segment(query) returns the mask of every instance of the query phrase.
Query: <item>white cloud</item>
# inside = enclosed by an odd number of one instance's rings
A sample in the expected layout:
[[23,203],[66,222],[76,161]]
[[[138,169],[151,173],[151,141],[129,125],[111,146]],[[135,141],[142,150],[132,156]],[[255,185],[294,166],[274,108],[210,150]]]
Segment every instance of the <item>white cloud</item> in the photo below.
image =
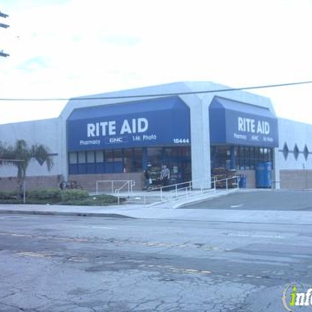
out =
[[[10,54],[9,58],[0,58],[0,97],[21,98],[69,97],[181,80],[207,80],[235,87],[307,80],[311,80],[312,65],[311,59],[312,50],[309,40],[311,24],[312,4],[310,0],[277,0],[273,1],[265,0],[168,0],[149,1],[145,0],[91,0],[87,2],[80,0],[6,0],[2,5],[1,11],[9,14],[10,29],[0,30],[4,37],[1,48]],[[280,116],[308,121],[307,104],[302,105],[295,116],[292,110],[293,98],[304,98],[305,104],[312,100],[312,86],[305,86],[304,90],[298,87],[264,90],[256,91],[271,97]],[[45,107],[46,114],[39,117],[56,115],[55,109],[65,105],[46,102],[43,106],[36,103],[27,105],[33,108],[31,120],[39,116],[36,112]],[[7,108],[7,113],[0,116],[0,122],[23,120],[28,117],[15,114],[9,119],[11,102]],[[14,103],[16,107],[26,107],[21,103]]]

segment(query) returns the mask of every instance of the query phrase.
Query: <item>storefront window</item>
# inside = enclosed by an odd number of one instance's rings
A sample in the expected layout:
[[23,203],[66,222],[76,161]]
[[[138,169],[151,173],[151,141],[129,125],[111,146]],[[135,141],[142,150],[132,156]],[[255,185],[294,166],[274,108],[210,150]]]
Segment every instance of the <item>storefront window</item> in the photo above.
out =
[[257,164],[270,161],[272,163],[272,149],[259,147],[237,146],[232,148],[227,146],[211,146],[211,168],[221,168],[243,170],[255,170]]
[[[74,152],[69,153],[69,174],[86,173],[109,173],[132,172],[142,172],[143,168],[143,148],[133,148],[129,149],[122,149]],[[144,167],[149,162],[159,173],[162,164],[166,164],[172,171],[173,177],[175,176],[179,179],[185,178],[190,179],[191,175],[191,170],[190,147],[182,146],[178,147],[160,147],[146,148],[144,153]]]
[[191,167],[190,146],[180,146],[178,147],[158,147],[148,148],[147,151],[148,162],[150,165],[150,172],[152,179],[156,180],[159,178],[162,165],[166,165],[169,169],[171,173],[171,184],[179,183],[191,180]]
[[79,164],[83,164],[86,163],[86,155],[84,151],[80,152],[78,154],[78,160]]
[[231,169],[229,168],[228,168],[230,163],[230,147],[226,146],[213,146],[211,149],[211,167],[214,168],[224,168]]
[[112,150],[105,150],[105,162],[113,162],[114,160],[114,151]]
[[73,153],[69,153],[69,164],[76,164],[78,163],[77,154],[76,152],[71,152]]
[[142,149],[136,148],[138,149],[133,149],[132,169],[132,172],[142,172]]
[[133,156],[133,150],[131,149],[126,149],[124,150],[124,154],[123,163],[124,161],[125,172],[133,172],[132,160]]
[[157,147],[155,148],[148,148],[148,152],[147,154],[149,163],[153,166],[161,166],[162,162],[162,156],[163,148]]
[[92,163],[90,164],[95,163],[95,155],[94,151],[88,151],[87,154],[87,163]]
[[122,154],[122,150],[120,149],[116,150],[114,150],[114,161],[117,162],[121,162],[123,161]]
[[104,161],[104,153],[101,149],[100,151],[96,151],[96,163],[103,163]]

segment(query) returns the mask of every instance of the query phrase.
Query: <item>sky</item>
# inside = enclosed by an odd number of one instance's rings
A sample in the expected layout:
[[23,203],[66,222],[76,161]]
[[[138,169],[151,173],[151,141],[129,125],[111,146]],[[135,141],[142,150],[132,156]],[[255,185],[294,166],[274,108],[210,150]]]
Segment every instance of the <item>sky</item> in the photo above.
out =
[[[180,81],[210,81],[233,88],[312,81],[312,47],[311,43],[312,15],[312,0],[130,0],[1,0],[0,11],[9,15],[9,18],[0,18],[0,23],[10,24],[9,28],[0,28],[0,49],[9,54],[9,57],[0,57],[0,124],[58,117],[67,101],[15,101],[11,99],[62,99]],[[253,90],[248,91],[269,97],[279,117],[312,124],[312,84]]]

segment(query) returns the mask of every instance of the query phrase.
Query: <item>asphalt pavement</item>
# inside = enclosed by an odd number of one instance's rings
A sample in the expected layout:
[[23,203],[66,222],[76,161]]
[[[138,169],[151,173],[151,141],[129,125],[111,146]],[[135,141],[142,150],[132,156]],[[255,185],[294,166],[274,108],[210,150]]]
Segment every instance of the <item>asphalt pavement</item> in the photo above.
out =
[[[282,312],[290,305],[291,293],[287,292],[289,285],[298,285],[304,294],[311,286],[312,191],[239,190],[238,192],[215,192],[206,197],[196,196],[189,200],[151,205],[129,203],[103,207],[95,207],[40,205],[0,205],[0,253],[0,312],[32,311],[45,312],[75,311],[80,312],[96,311],[125,312],[131,311],[258,312]],[[293,311],[307,311],[296,306]]]

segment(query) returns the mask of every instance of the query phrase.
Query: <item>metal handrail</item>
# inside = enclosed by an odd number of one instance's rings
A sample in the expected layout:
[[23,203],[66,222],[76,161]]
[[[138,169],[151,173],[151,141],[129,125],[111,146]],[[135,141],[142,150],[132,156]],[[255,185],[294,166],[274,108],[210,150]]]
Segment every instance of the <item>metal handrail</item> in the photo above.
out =
[[[98,196],[99,192],[99,184],[102,183],[106,183],[110,184],[111,194],[115,194],[117,189],[118,190],[119,190],[118,192],[126,186],[128,186],[128,193],[132,193],[133,189],[133,188],[135,185],[135,181],[133,180],[100,180],[96,181],[96,193]],[[118,183],[123,183],[121,187],[115,188],[115,184]]]
[[135,186],[135,181],[133,180],[126,180],[124,184],[120,187],[117,189],[115,189],[115,193],[119,193],[126,185],[128,188],[128,193],[132,193],[133,189],[133,186]]
[[[179,199],[186,198],[187,200],[192,196],[196,196],[211,192],[215,192],[217,188],[217,184],[224,182],[224,187],[227,191],[229,188],[229,181],[235,179],[236,181],[236,188],[239,188],[239,176],[235,176],[227,178],[219,179],[215,177],[211,179],[205,179],[193,180],[170,185],[166,186],[154,187],[149,190],[153,193],[152,197],[156,197],[156,200],[153,204],[166,202]],[[131,197],[133,194],[133,188],[135,185],[135,180],[97,180],[96,183],[96,194],[99,194],[99,183],[110,183],[111,193],[117,197],[118,204],[120,203],[121,191],[127,189],[126,193],[122,193],[123,196]],[[146,206],[148,196],[151,197],[151,193],[143,195],[143,202]],[[117,188],[115,185],[116,183],[123,184]]]
[[120,192],[123,188],[127,186],[128,190],[128,194],[129,196],[131,195],[133,191],[133,187],[135,186],[135,181],[133,180],[126,180],[125,182],[120,188],[116,189],[115,190],[115,196],[116,194],[118,204],[120,204]]
[[[227,178],[219,179],[214,177],[210,180],[208,179],[194,180],[175,184],[171,185],[154,188],[150,191],[159,191],[159,198],[161,203],[175,199],[186,197],[187,200],[191,196],[197,196],[206,193],[211,192],[215,192],[217,188],[217,183],[225,181],[225,189],[228,190],[229,188],[229,181],[235,179],[236,181],[236,188],[239,188],[239,176],[235,176]],[[144,205],[146,202],[147,195],[144,195]]]

